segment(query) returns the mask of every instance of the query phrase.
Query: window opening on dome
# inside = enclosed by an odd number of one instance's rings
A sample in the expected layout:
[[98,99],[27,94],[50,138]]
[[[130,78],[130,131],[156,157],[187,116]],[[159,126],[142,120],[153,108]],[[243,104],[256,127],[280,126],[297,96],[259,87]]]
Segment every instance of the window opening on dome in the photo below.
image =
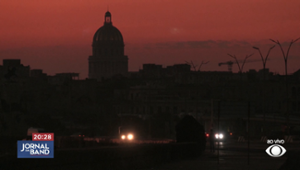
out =
[[106,17],[106,23],[110,23],[111,22],[111,18],[110,17]]

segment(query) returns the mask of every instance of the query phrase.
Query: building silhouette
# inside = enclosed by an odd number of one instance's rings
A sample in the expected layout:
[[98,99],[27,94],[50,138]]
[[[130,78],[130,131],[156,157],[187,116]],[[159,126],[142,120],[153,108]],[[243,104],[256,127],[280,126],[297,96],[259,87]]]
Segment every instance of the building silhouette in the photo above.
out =
[[30,73],[30,68],[29,66],[25,66],[22,64],[20,59],[5,59],[3,60],[3,64],[4,65],[0,66],[0,73],[1,75],[5,80],[14,81],[16,78],[20,80],[21,79],[28,78]]
[[124,46],[123,37],[121,33],[117,28],[112,25],[111,14],[108,10],[105,14],[105,18],[104,25],[97,30],[93,38],[92,51],[92,56],[89,56],[89,79],[96,79],[100,81],[104,79],[110,78],[116,75],[126,75],[128,71],[128,57],[124,55]]
[[[0,97],[1,101],[0,108],[0,117],[6,124],[0,123],[0,132],[7,134],[14,134],[21,133],[25,126],[36,126],[34,122],[41,122],[41,127],[60,134],[60,130],[50,130],[57,128],[52,124],[46,125],[37,119],[44,117],[59,118],[63,125],[71,132],[83,131],[92,126],[97,128],[97,134],[108,135],[117,131],[119,119],[128,116],[137,117],[150,124],[152,137],[162,138],[164,137],[173,138],[175,134],[175,123],[185,115],[191,115],[209,130],[212,114],[215,122],[219,107],[217,101],[221,101],[220,108],[220,128],[236,133],[243,134],[245,130],[248,112],[248,102],[250,102],[251,134],[260,134],[263,117],[263,99],[261,94],[265,94],[265,112],[266,120],[269,124],[269,130],[264,126],[266,132],[278,129],[280,124],[285,123],[285,111],[288,106],[290,115],[290,123],[299,124],[300,106],[300,70],[289,76],[289,105],[286,105],[285,92],[285,76],[269,73],[265,82],[262,81],[262,71],[249,70],[243,73],[243,80],[239,73],[225,72],[216,72],[192,71],[190,65],[180,64],[164,67],[154,64],[144,64],[142,69],[136,72],[128,72],[128,76],[124,77],[114,76],[103,81],[98,81],[94,79],[78,80],[79,73],[60,73],[52,76],[45,73],[40,69],[30,69],[30,66],[24,66],[19,59],[5,59],[0,67]],[[11,132],[14,126],[21,127]],[[262,82],[268,88],[263,89]],[[25,124],[22,128],[20,121]]]
[[[216,114],[220,113],[220,129],[232,132],[241,135],[245,134],[249,112],[251,123],[250,134],[260,135],[262,124],[267,133],[278,130],[282,124],[286,122],[285,113],[288,107],[291,123],[300,127],[300,70],[288,76],[289,84],[289,95],[287,100],[285,96],[285,76],[273,73],[268,70],[251,70],[241,73],[234,73],[230,71],[191,71],[191,64],[177,64],[165,67],[155,64],[147,63],[143,64],[143,68],[134,72],[128,72],[128,58],[124,53],[124,42],[121,32],[111,23],[111,13],[106,11],[104,21],[104,25],[97,30],[93,38],[92,54],[89,58],[89,79],[79,81],[79,73],[59,73],[52,76],[48,75],[41,69],[30,69],[30,66],[24,66],[19,59],[4,59],[0,69],[0,120],[6,124],[0,122],[0,133],[13,134],[22,133],[22,128],[14,130],[13,126],[20,126],[23,120],[23,127],[40,126],[56,133],[63,132],[52,122],[60,122],[67,129],[66,133],[82,131],[96,130],[98,134],[105,136],[114,134],[119,126],[125,124],[126,119],[139,118],[148,128],[149,136],[155,138],[175,138],[175,124],[184,116],[191,115],[204,126],[206,130],[210,129],[211,124],[216,125]],[[52,121],[44,121],[43,117],[51,117]],[[263,114],[266,118],[267,124],[263,121]]]

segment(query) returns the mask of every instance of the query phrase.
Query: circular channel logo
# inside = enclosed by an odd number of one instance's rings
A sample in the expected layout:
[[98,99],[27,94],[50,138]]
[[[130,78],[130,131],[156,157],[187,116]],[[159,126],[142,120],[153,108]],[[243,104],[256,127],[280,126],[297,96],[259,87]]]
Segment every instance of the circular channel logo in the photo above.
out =
[[266,149],[266,153],[272,157],[280,157],[286,153],[286,149],[280,145],[276,144],[270,146]]

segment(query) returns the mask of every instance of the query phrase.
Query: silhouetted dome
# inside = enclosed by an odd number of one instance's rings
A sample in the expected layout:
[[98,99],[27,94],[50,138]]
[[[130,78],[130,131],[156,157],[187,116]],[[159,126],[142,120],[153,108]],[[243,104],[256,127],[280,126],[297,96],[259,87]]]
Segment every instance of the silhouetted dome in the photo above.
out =
[[123,43],[123,38],[121,33],[117,28],[112,25],[111,18],[111,14],[110,12],[106,12],[105,15],[105,20],[104,25],[97,30],[94,36],[93,41],[96,42],[116,42]]
[[97,31],[94,36],[94,41],[118,41],[123,42],[123,38],[122,35],[119,30],[115,27],[111,25],[105,25],[103,26],[97,30]]

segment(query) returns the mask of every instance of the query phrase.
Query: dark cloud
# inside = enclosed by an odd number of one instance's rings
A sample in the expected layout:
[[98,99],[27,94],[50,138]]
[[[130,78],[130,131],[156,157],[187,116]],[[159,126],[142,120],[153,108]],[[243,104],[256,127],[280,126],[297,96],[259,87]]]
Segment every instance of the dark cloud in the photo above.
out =
[[[185,49],[216,49],[216,48],[220,49],[224,49],[243,48],[243,47],[251,49],[254,46],[261,48],[267,48],[277,45],[269,40],[258,41],[254,42],[246,41],[239,41],[235,40],[231,41],[217,40],[219,41],[211,40],[207,40],[205,41],[187,41],[167,42],[156,43],[136,44],[131,44],[127,46],[128,47],[130,46],[131,49],[136,49],[134,50],[141,49],[151,50],[158,49],[174,50]],[[288,47],[290,43],[291,42],[285,41],[287,42],[281,42],[282,47]],[[299,47],[300,45],[300,39],[299,42],[294,43],[292,47],[293,48],[295,48],[295,46]]]
[[[257,46],[264,45],[274,46],[272,45],[277,45],[277,44],[273,42],[269,39],[267,40],[263,40],[253,43]],[[296,40],[297,39],[292,39],[289,41],[283,41],[276,39],[271,39],[277,42],[278,40],[279,42],[280,43],[282,47],[288,47],[290,44],[292,40]],[[296,46],[300,46],[300,38],[299,40],[292,44],[292,47]]]
[[198,48],[209,49],[219,47],[217,48],[222,48],[241,47],[251,47],[251,45],[249,42],[245,41],[221,41],[208,40],[204,41],[188,41],[170,42],[158,43],[152,44],[148,44],[144,46],[144,48],[149,49],[157,48],[162,49],[174,49],[193,48]]

